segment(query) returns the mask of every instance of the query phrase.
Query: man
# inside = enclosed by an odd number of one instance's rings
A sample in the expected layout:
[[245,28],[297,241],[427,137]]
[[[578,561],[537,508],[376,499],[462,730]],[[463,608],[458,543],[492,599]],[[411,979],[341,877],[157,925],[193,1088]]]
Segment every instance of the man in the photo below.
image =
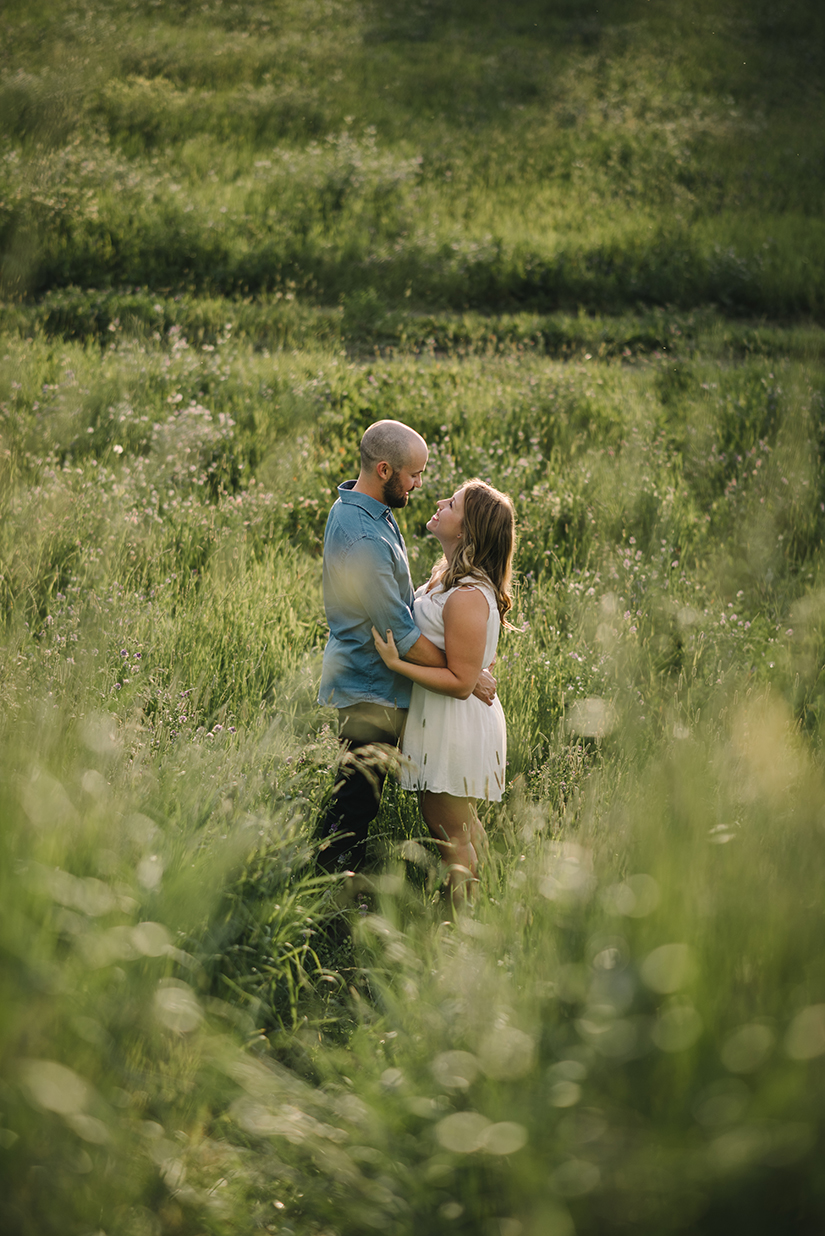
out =
[[[368,427],[360,443],[361,465],[358,479],[341,484],[325,528],[323,575],[324,601],[330,633],[324,654],[319,701],[337,707],[344,758],[332,796],[318,824],[318,834],[323,842],[317,860],[324,870],[358,870],[365,865],[368,826],[377,813],[393,749],[398,744],[409,704],[411,682],[387,669],[375,650],[371,629],[392,630],[401,656],[420,665],[444,666],[446,657],[416,627],[412,611],[414,596],[405,544],[391,510],[405,507],[413,490],[420,488],[429,450],[422,436],[396,420],[383,420]],[[474,692],[489,704],[495,696],[495,680],[484,670]]]

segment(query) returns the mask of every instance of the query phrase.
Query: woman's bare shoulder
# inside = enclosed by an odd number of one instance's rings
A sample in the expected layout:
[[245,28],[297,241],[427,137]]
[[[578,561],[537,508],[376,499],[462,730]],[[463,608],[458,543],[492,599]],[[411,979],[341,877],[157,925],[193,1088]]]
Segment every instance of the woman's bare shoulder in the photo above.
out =
[[477,615],[486,619],[490,606],[490,602],[483,589],[473,582],[461,583],[449,591],[444,607],[445,620],[448,615],[452,618],[458,618],[463,621],[470,620]]

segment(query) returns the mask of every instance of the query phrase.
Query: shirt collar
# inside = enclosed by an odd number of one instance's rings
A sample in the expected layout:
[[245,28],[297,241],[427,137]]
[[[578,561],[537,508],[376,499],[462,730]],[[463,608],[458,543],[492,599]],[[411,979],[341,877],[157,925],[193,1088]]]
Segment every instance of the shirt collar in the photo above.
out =
[[338,486],[339,497],[345,505],[357,505],[373,518],[379,519],[391,514],[390,508],[385,504],[379,502],[368,495],[353,490],[356,480],[348,480]]

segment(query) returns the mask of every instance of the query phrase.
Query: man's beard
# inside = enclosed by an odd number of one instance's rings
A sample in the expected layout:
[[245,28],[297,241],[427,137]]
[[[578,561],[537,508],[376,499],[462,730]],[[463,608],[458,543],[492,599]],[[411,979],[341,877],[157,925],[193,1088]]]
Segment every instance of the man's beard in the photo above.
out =
[[403,487],[399,473],[393,471],[391,475],[384,484],[382,491],[382,498],[385,504],[391,508],[401,508],[407,505],[408,501],[408,493]]

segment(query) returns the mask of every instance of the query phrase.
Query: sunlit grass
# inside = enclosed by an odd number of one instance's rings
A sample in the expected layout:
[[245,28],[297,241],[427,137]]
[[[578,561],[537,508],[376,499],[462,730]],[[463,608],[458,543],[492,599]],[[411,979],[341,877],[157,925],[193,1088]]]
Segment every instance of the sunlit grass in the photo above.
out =
[[[17,1236],[236,1236],[240,1233],[512,1236],[819,1231],[825,1211],[821,1171],[825,1029],[822,902],[824,576],[821,96],[820,7],[624,1],[588,15],[578,3],[316,3],[129,6],[12,1],[0,16],[0,243],[0,820],[0,1226]],[[414,797],[389,783],[370,838],[370,880],[352,890],[313,871],[313,824],[337,773],[333,717],[315,698],[324,638],[320,555],[325,516],[367,424],[386,415],[415,424],[431,446],[424,489],[400,515],[416,584],[427,576],[437,548],[424,529],[435,499],[477,474],[513,495],[519,530],[514,630],[501,638],[496,673],[508,724],[508,795],[483,811],[490,841],[473,910],[447,922],[435,854]]]
[[[23,15],[10,15],[0,98],[8,135],[2,164],[3,287],[14,297],[60,285],[150,285],[244,295],[297,287],[300,296],[328,306],[369,291],[384,305],[546,309],[584,305],[600,310],[668,303],[690,307],[713,301],[729,311],[820,315],[822,259],[819,101],[813,36],[803,40],[790,18],[780,39],[768,13],[708,14],[697,0],[675,25],[672,10],[621,11],[610,20],[524,5],[503,30],[486,18],[427,4],[406,15],[389,6],[261,9],[255,4],[196,15],[170,5],[150,23],[126,7],[52,13],[52,40],[32,41]],[[790,73],[801,85],[792,96],[781,85]]]

